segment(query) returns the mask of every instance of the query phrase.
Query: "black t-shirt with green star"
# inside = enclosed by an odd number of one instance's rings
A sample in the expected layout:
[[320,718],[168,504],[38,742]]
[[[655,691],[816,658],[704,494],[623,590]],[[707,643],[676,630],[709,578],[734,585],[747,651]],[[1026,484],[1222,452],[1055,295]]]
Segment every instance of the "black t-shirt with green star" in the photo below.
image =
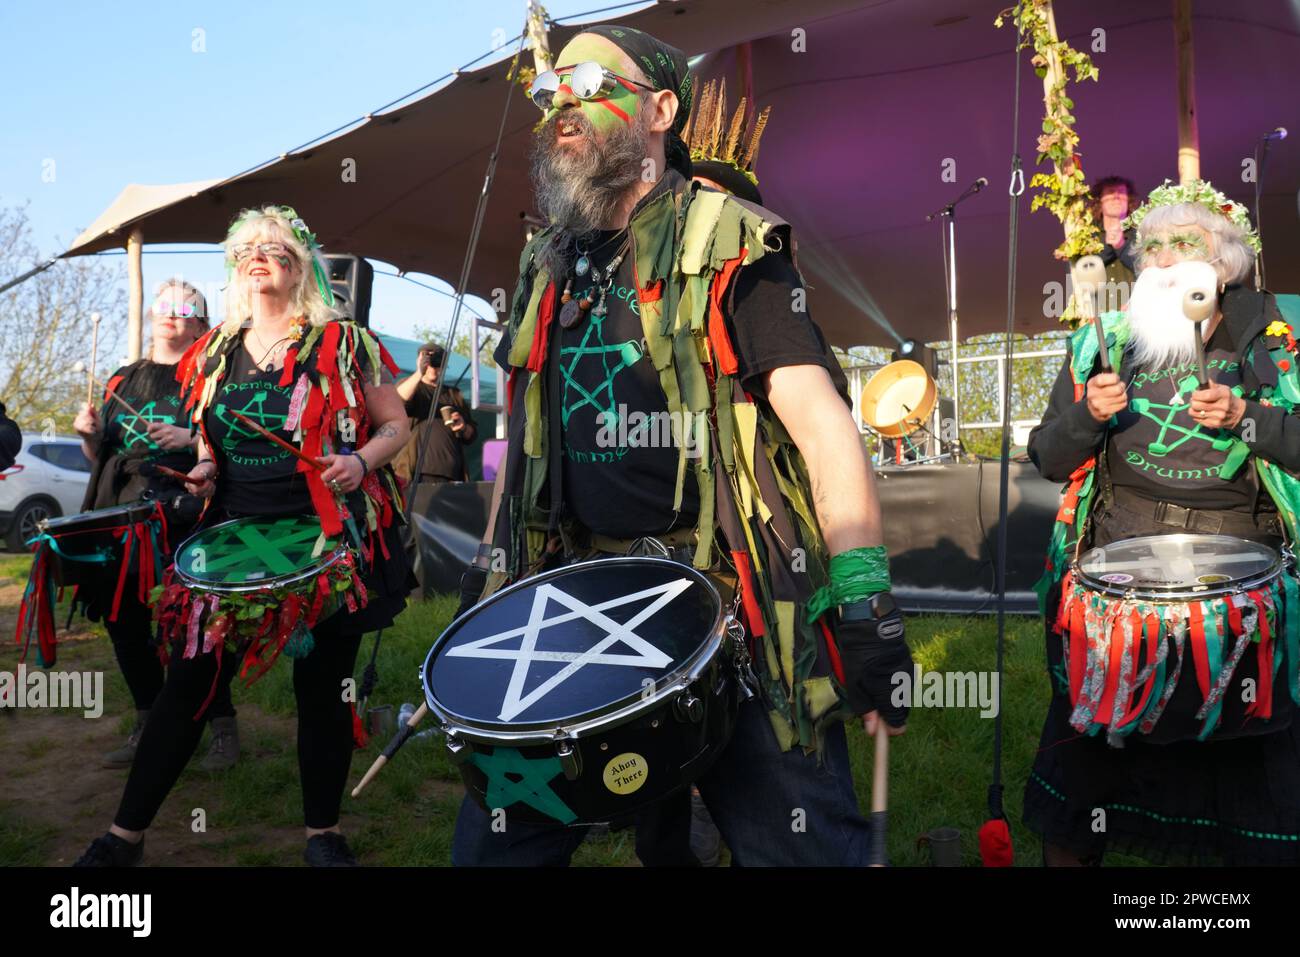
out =
[[195,464],[195,453],[191,447],[168,451],[160,447],[149,438],[147,429],[152,423],[186,426],[181,408],[179,384],[176,380],[176,365],[156,363],[146,359],[118,369],[107,383],[117,398],[108,396],[100,411],[102,427],[100,446],[101,467],[97,471],[101,487],[96,490],[93,507],[102,508],[140,499],[142,489],[181,491],[172,479],[164,479],[149,471],[148,466],[156,464],[188,474]]
[[[594,234],[579,248],[588,250],[586,272],[572,283],[574,300],[590,294],[594,305],[572,328],[559,330],[559,413],[562,430],[563,494],[569,512],[594,533],[627,539],[694,525],[699,509],[693,457],[688,459],[681,513],[672,512],[679,460],[678,425],[672,421],[658,374],[646,350],[629,252],[605,295],[606,315],[595,315],[600,286],[593,289],[593,270],[604,279],[607,265],[622,246],[626,233],[606,231]],[[781,366],[808,364],[825,366],[847,403],[847,383],[822,334],[806,312],[792,308],[792,291],[802,285],[796,270],[782,254],[771,254],[740,270],[733,284],[733,305],[723,313],[740,364],[739,378],[744,388],[762,398],[764,374]],[[498,362],[506,362],[508,346],[504,339],[497,352]],[[693,438],[687,442],[688,454],[696,449]]]
[[231,413],[236,411],[296,447],[292,432],[284,430],[294,386],[280,386],[281,370],[266,371],[258,368],[241,345],[232,350],[227,359],[229,369],[206,414],[205,425],[219,469],[215,504],[234,515],[264,515],[314,511],[305,477],[297,471],[297,458],[235,418]]
[[[1226,430],[1204,428],[1190,416],[1190,394],[1198,388],[1196,361],[1167,368],[1135,368],[1129,391],[1129,407],[1117,416],[1117,425],[1111,429],[1108,456],[1113,485],[1126,487],[1148,499],[1168,502],[1188,508],[1248,511],[1253,508],[1256,492],[1249,467],[1242,466],[1232,480],[1221,479],[1218,472],[1233,445],[1233,436]],[[1242,383],[1241,363],[1222,323],[1206,345],[1206,372],[1213,381],[1233,389]]]

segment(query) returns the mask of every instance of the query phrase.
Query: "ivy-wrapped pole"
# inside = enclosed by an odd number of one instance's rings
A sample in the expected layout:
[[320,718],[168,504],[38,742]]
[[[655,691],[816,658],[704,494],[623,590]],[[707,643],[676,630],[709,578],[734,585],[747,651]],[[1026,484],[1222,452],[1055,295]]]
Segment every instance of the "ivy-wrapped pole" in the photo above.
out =
[[[1037,164],[1052,162],[1052,174],[1036,173],[1028,185],[1038,191],[1031,202],[1031,211],[1045,206],[1062,223],[1065,240],[1053,253],[1058,260],[1070,261],[1103,251],[1088,201],[1088,188],[1076,150],[1080,138],[1074,129],[1073,101],[1066,93],[1069,71],[1073,70],[1075,82],[1097,78],[1098,71],[1087,54],[1075,50],[1058,38],[1051,0],[1021,0],[994,21],[998,27],[1009,17],[1021,36],[1021,48],[1032,47],[1034,52],[1031,62],[1044,84],[1044,115],[1037,147]],[[1063,322],[1072,323],[1086,310],[1073,296],[1061,318]]]

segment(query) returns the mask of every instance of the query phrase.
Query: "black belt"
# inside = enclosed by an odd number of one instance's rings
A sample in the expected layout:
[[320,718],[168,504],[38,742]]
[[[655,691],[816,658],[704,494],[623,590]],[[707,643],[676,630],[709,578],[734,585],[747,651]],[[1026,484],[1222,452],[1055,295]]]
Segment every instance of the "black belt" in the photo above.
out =
[[1267,512],[1254,516],[1244,513],[1219,510],[1191,509],[1168,502],[1149,500],[1119,485],[1111,489],[1115,502],[1126,510],[1150,519],[1159,524],[1180,528],[1192,533],[1237,535],[1261,533],[1280,536],[1282,531],[1277,512]]

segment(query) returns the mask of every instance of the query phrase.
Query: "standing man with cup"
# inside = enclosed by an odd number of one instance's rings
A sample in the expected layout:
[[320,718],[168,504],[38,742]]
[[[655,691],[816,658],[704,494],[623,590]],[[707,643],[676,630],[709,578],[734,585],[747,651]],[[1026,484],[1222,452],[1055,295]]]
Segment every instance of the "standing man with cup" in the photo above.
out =
[[461,391],[454,387],[442,387],[439,380],[444,356],[444,348],[432,340],[420,348],[415,372],[398,384],[398,393],[404,399],[411,422],[412,439],[394,463],[398,475],[407,481],[420,482],[464,481],[468,480],[464,450],[476,437],[477,429]]

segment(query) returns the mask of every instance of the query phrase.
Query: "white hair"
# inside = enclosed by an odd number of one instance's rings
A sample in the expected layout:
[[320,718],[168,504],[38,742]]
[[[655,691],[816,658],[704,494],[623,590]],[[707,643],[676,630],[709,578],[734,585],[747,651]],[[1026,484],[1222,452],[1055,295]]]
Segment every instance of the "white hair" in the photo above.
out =
[[1194,224],[1204,230],[1211,236],[1213,265],[1222,286],[1243,281],[1252,272],[1255,256],[1245,239],[1247,233],[1224,216],[1215,213],[1201,203],[1190,202],[1154,207],[1142,219],[1137,236],[1138,258],[1136,263],[1139,273],[1151,263],[1139,252],[1144,238],[1154,232],[1163,232]]
[[[342,318],[342,312],[326,304],[318,287],[312,266],[318,260],[327,277],[329,273],[318,250],[309,249],[295,234],[293,228],[282,207],[268,205],[260,210],[244,210],[236,219],[224,243],[228,264],[233,264],[232,249],[239,244],[267,241],[283,242],[300,266],[300,277],[290,296],[292,313],[305,317],[312,326],[322,326],[333,320]],[[234,335],[245,321],[253,318],[252,289],[235,269],[225,297],[225,314],[221,327],[227,335]]]

